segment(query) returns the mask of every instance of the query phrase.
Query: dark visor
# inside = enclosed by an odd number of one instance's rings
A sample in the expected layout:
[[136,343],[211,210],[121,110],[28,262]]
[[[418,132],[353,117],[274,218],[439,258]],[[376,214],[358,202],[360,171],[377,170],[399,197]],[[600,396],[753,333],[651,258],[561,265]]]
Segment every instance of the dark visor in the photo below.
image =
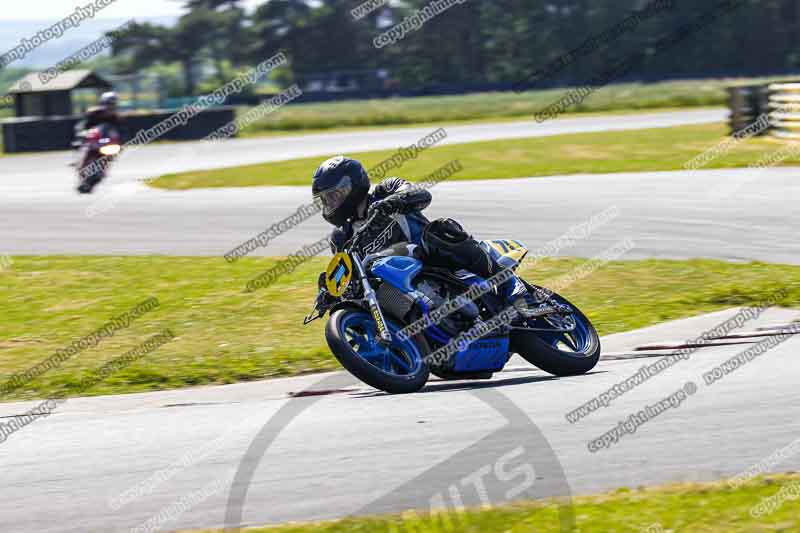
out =
[[330,215],[343,204],[350,194],[352,190],[352,184],[349,176],[343,176],[335,186],[321,192],[316,195],[321,201],[323,208],[323,214]]

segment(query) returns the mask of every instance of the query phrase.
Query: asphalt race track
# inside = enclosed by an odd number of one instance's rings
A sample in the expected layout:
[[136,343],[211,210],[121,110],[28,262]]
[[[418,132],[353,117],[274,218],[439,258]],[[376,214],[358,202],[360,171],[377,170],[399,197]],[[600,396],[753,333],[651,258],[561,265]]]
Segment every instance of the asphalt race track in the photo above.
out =
[[[432,382],[418,395],[388,396],[360,385],[343,373],[164,392],[69,400],[48,418],[37,420],[0,445],[3,482],[0,491],[0,530],[7,532],[49,532],[130,531],[164,510],[158,530],[223,526],[230,494],[249,489],[242,505],[241,524],[310,520],[428,507],[432,497],[456,485],[466,506],[482,503],[476,486],[462,481],[480,471],[489,503],[500,503],[520,479],[502,484],[493,478],[490,467],[497,457],[530,458],[536,476],[521,497],[563,495],[564,484],[572,495],[665,482],[707,480],[734,476],[796,440],[800,338],[793,337],[708,387],[701,375],[775,331],[800,316],[796,311],[773,309],[733,333],[741,334],[700,350],[573,425],[564,418],[568,412],[673,350],[631,351],[646,344],[683,342],[731,318],[731,310],[604,338],[604,360],[587,376],[555,379],[521,361],[487,382]],[[688,380],[697,384],[697,392],[607,448],[591,454],[586,443],[617,426],[619,421],[682,388]],[[19,414],[34,404],[1,404],[0,416]],[[773,468],[779,471],[800,469],[800,456],[794,455]],[[253,476],[244,483],[230,484],[239,465]],[[503,405],[524,414],[523,420],[501,417]],[[309,387],[327,394],[288,399]],[[183,498],[194,503],[178,514],[165,511],[179,506]],[[251,444],[264,444],[262,451],[245,454]],[[264,443],[264,427],[274,440]]]
[[[117,254],[222,255],[310,201],[307,187],[281,187],[199,190],[180,192],[152,190],[136,180],[165,172],[312,155],[408,145],[434,128],[380,132],[315,135],[293,143],[289,138],[233,140],[202,151],[197,143],[148,146],[113,168],[113,178],[89,198],[75,195],[65,153],[0,158],[0,210],[4,222],[0,229],[0,252],[8,254]],[[747,170],[570,176],[522,180],[439,183],[432,191],[435,198],[428,215],[457,217],[480,238],[517,238],[534,249],[600,212],[616,206],[620,216],[560,255],[594,256],[627,237],[636,245],[625,257],[715,257],[723,259],[797,263],[797,227],[800,209],[796,203],[785,200],[800,196],[796,169],[769,169],[757,175]],[[607,117],[566,119],[543,124],[519,123],[451,127],[447,143],[603,129],[635,128],[721,120],[724,111],[712,110],[623,116],[610,122]],[[321,238],[329,228],[317,215],[257,251],[253,255],[286,255]],[[95,217],[85,215],[89,206],[101,208]]]
[[[565,414],[736,313],[731,310],[603,338],[603,359],[592,374],[556,379],[519,360],[488,382],[431,382],[422,393],[399,397],[381,394],[340,373],[143,394],[74,399],[0,443],[0,532],[47,532],[130,531],[160,513],[168,517],[155,530],[309,520],[428,507],[434,497],[458,486],[464,504],[503,503],[513,485],[486,476],[487,495],[463,482],[476,472],[493,472],[499,457],[518,451],[531,459],[534,480],[519,497],[586,494],[609,489],[678,481],[710,480],[733,476],[797,439],[799,341],[796,335],[709,387],[701,375],[800,317],[797,311],[773,309],[727,336],[576,423],[567,422]],[[296,187],[203,190],[180,192],[150,190],[137,180],[167,172],[407,145],[431,131],[433,127],[360,134],[352,133],[230,141],[205,151],[196,143],[145,147],[135,159],[121,162],[106,185],[114,204],[90,220],[85,209],[103,196],[75,196],[66,153],[0,158],[0,254],[151,254],[220,256],[310,201],[308,189]],[[627,238],[634,246],[623,258],[707,258],[799,264],[800,185],[795,168],[776,168],[759,172],[738,170],[571,176],[497,181],[447,182],[436,185],[429,215],[458,217],[480,238],[516,237],[535,249],[602,211],[615,207],[619,215],[558,255],[593,257]],[[448,128],[451,142],[720,121],[725,113],[714,111],[572,119],[546,123],[461,126]],[[631,414],[672,394],[689,381],[697,384],[697,393],[606,449],[591,453],[587,445]],[[257,251],[256,255],[288,254],[322,237],[328,227],[316,216]],[[0,404],[0,421],[9,421],[38,402]],[[800,470],[800,455],[773,466],[775,471]],[[181,513],[162,512],[180,504]]]
[[[478,238],[516,238],[535,249],[562,235],[570,227],[614,206],[620,215],[571,247],[560,251],[560,255],[593,257],[627,237],[636,245],[624,258],[662,257],[667,258],[708,257],[741,261],[757,260],[780,263],[800,263],[797,234],[800,227],[800,204],[789,199],[800,197],[796,168],[769,169],[755,178],[749,169],[736,170],[573,176],[516,180],[440,183],[433,188],[434,202],[426,212],[430,217],[449,216],[461,220]],[[0,252],[10,254],[112,254],[221,255],[296,211],[297,207],[310,202],[309,188],[297,187],[198,190],[181,192],[147,190],[143,185],[131,184],[122,186],[146,189],[114,197],[113,208],[89,219],[84,212],[98,197],[80,198],[68,192],[22,197],[11,195],[0,198],[3,224],[0,228]],[[256,251],[255,255],[287,255],[323,237],[329,229],[318,214]]]
[[[112,169],[110,183],[121,183],[150,178],[165,174],[193,170],[219,168],[298,158],[397,148],[410,145],[440,127],[436,125],[420,127],[401,128],[305,135],[237,139],[211,144],[205,142],[159,143],[142,147],[121,156]],[[445,126],[448,136],[441,144],[449,144],[589,132],[626,130],[721,122],[726,121],[728,112],[723,109],[705,109],[693,111],[660,112],[610,116],[567,118],[539,123],[532,121],[475,124],[471,125]],[[29,196],[44,193],[71,191],[75,181],[74,170],[67,166],[71,156],[69,152],[52,152],[47,154],[21,155],[0,159],[0,199],[14,193]]]

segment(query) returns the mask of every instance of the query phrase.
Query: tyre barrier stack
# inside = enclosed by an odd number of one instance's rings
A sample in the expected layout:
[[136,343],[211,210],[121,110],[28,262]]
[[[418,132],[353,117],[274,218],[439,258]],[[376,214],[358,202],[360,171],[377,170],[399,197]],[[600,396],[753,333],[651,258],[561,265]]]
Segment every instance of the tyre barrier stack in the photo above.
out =
[[772,136],[785,139],[800,139],[800,83],[776,83],[768,86],[768,105],[771,125],[770,132]]
[[768,111],[769,101],[767,91],[767,87],[762,85],[757,85],[753,86],[747,86],[731,87],[727,89],[729,96],[728,104],[731,112],[729,120],[730,133],[731,135],[746,128],[758,120],[759,115]]

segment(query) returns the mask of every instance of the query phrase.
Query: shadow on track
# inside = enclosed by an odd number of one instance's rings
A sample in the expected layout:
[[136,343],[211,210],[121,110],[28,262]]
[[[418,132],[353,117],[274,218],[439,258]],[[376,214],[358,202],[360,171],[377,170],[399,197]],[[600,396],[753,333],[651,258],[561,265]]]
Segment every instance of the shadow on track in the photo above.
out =
[[[490,389],[509,386],[520,385],[543,382],[557,381],[563,379],[556,376],[546,375],[547,376],[538,375],[536,376],[518,377],[502,379],[481,380],[467,381],[447,381],[438,379],[430,382],[421,390],[416,394],[425,394],[458,391],[472,391],[482,389]],[[397,396],[380,391],[372,390],[356,393],[349,396],[356,398],[368,398],[386,396]],[[522,371],[529,372],[537,370],[519,369],[510,369],[502,372]],[[596,371],[585,374],[586,376],[605,373],[605,371]]]

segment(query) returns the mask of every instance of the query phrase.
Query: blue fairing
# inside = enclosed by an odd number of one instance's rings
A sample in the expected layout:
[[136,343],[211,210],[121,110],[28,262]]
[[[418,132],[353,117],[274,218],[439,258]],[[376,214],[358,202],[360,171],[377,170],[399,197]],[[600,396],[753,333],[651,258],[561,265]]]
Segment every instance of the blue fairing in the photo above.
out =
[[[442,330],[436,325],[430,325],[425,330],[426,335],[430,338],[440,343],[445,344],[449,343],[452,339],[452,337]],[[430,313],[430,309],[423,299],[418,299],[417,303],[422,309],[424,315],[426,316]]]
[[[474,342],[454,355],[455,361],[454,372],[475,372],[498,371],[502,369],[509,359],[509,341],[508,336],[484,338]],[[424,314],[431,312],[422,297],[412,286],[413,279],[422,269],[423,265],[421,261],[410,257],[395,256],[376,260],[370,268],[373,274],[379,277],[385,282],[414,297]],[[430,325],[425,331],[426,335],[440,344],[446,344],[452,341],[452,337],[435,325]],[[469,284],[487,283],[481,278],[463,271],[461,279]]]
[[370,269],[374,274],[395,287],[406,293],[411,293],[415,291],[411,284],[414,277],[419,273],[423,266],[422,262],[411,257],[393,256],[375,261]]
[[508,361],[510,357],[509,348],[509,339],[507,335],[503,337],[493,337],[477,340],[455,355],[455,361],[454,372],[474,372],[497,371],[501,370]]
[[[412,296],[420,307],[424,315],[428,314],[430,310],[423,300],[422,295],[415,290],[411,284],[414,278],[421,270],[423,266],[422,262],[414,258],[402,256],[394,256],[375,261],[371,267],[372,273],[403,292]],[[426,333],[438,342],[446,343],[452,338],[434,324],[426,329]]]

